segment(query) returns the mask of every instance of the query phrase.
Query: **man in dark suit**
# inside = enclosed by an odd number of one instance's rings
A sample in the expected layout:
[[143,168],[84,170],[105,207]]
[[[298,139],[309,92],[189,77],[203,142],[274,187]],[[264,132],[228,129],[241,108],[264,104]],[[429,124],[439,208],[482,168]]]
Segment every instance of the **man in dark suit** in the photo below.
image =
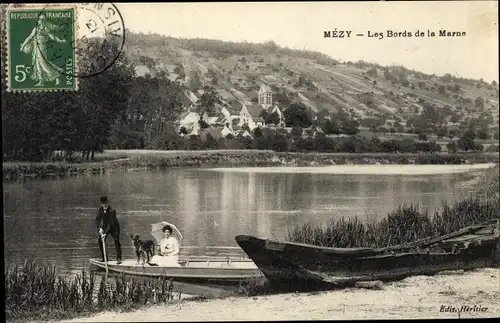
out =
[[99,234],[98,242],[102,257],[102,261],[104,261],[103,243],[109,234],[113,237],[115,245],[117,261],[119,265],[121,262],[121,245],[119,239],[120,232],[120,228],[118,220],[116,216],[116,210],[111,207],[108,200],[107,196],[101,196],[100,200],[101,206],[98,211],[97,216],[95,221]]

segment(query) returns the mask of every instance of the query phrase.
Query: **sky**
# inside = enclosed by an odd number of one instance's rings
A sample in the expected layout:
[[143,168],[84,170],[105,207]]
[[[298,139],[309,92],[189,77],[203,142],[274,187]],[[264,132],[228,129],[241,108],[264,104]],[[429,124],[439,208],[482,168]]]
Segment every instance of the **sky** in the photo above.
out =
[[[498,1],[407,1],[403,2],[322,2],[216,3],[120,3],[116,4],[122,15],[125,27],[132,31],[149,32],[180,38],[204,38],[231,41],[265,42],[271,40],[281,46],[318,51],[344,61],[362,60],[383,65],[400,65],[430,74],[442,75],[446,73],[461,77],[498,81]],[[465,32],[465,37],[409,37],[387,38],[387,31],[404,32],[427,31],[435,31],[437,36],[440,29]],[[324,30],[353,31],[350,38],[324,38]],[[385,38],[367,37],[367,31],[383,33]],[[363,33],[364,37],[356,37],[355,33]]]

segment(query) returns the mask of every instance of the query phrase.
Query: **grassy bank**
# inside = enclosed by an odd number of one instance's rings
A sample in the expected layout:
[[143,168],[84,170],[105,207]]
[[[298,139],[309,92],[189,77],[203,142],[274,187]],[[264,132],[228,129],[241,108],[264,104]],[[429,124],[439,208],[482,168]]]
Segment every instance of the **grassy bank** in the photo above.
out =
[[149,169],[187,167],[235,167],[292,166],[331,165],[340,164],[457,164],[498,162],[498,155],[477,153],[461,154],[439,154],[433,153],[411,154],[376,153],[281,153],[265,150],[219,150],[197,151],[162,151],[140,150],[119,150],[115,151],[106,151],[96,157],[99,161],[93,162],[42,162],[38,163],[16,162],[3,162],[4,182],[24,178],[45,178],[71,176],[86,174],[100,174],[120,170],[148,168]]
[[385,218],[378,222],[364,222],[355,217],[347,219],[333,219],[325,226],[314,226],[307,223],[296,226],[287,233],[286,240],[296,242],[332,247],[383,247],[410,242],[417,239],[450,233],[464,227],[480,223],[490,219],[498,218],[500,212],[499,197],[499,166],[497,165],[484,171],[477,186],[478,195],[456,202],[452,205],[444,203],[441,208],[432,215],[428,214],[427,210],[419,210],[418,205],[403,205],[393,211]]

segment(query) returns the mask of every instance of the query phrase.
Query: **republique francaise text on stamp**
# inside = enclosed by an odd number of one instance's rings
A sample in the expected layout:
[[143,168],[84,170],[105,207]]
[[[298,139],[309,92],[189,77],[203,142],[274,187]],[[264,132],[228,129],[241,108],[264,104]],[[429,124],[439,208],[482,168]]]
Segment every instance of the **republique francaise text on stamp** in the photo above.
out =
[[26,90],[30,91],[45,90],[76,90],[78,85],[78,79],[74,77],[77,64],[74,45],[76,37],[76,30],[75,26],[76,16],[76,7],[56,7],[43,9],[31,7],[18,9],[7,9],[7,45],[8,65],[7,81],[9,90]]

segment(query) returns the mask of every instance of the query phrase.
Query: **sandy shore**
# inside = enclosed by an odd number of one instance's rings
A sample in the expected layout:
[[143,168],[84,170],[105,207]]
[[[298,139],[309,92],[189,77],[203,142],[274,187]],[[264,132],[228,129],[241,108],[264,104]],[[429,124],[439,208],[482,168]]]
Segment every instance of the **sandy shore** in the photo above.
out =
[[[163,306],[155,306],[128,313],[106,312],[94,316],[75,319],[66,322],[133,322],[240,320],[280,320],[333,319],[388,319],[441,318],[500,317],[500,269],[482,269],[476,271],[428,277],[424,276],[413,277],[397,282],[385,284],[382,290],[348,289],[328,292],[305,294],[287,294],[242,298],[233,298],[204,301],[181,301],[175,304]],[[478,312],[459,312],[462,306],[485,310]],[[457,312],[444,312],[445,309],[451,310],[455,308]]]

